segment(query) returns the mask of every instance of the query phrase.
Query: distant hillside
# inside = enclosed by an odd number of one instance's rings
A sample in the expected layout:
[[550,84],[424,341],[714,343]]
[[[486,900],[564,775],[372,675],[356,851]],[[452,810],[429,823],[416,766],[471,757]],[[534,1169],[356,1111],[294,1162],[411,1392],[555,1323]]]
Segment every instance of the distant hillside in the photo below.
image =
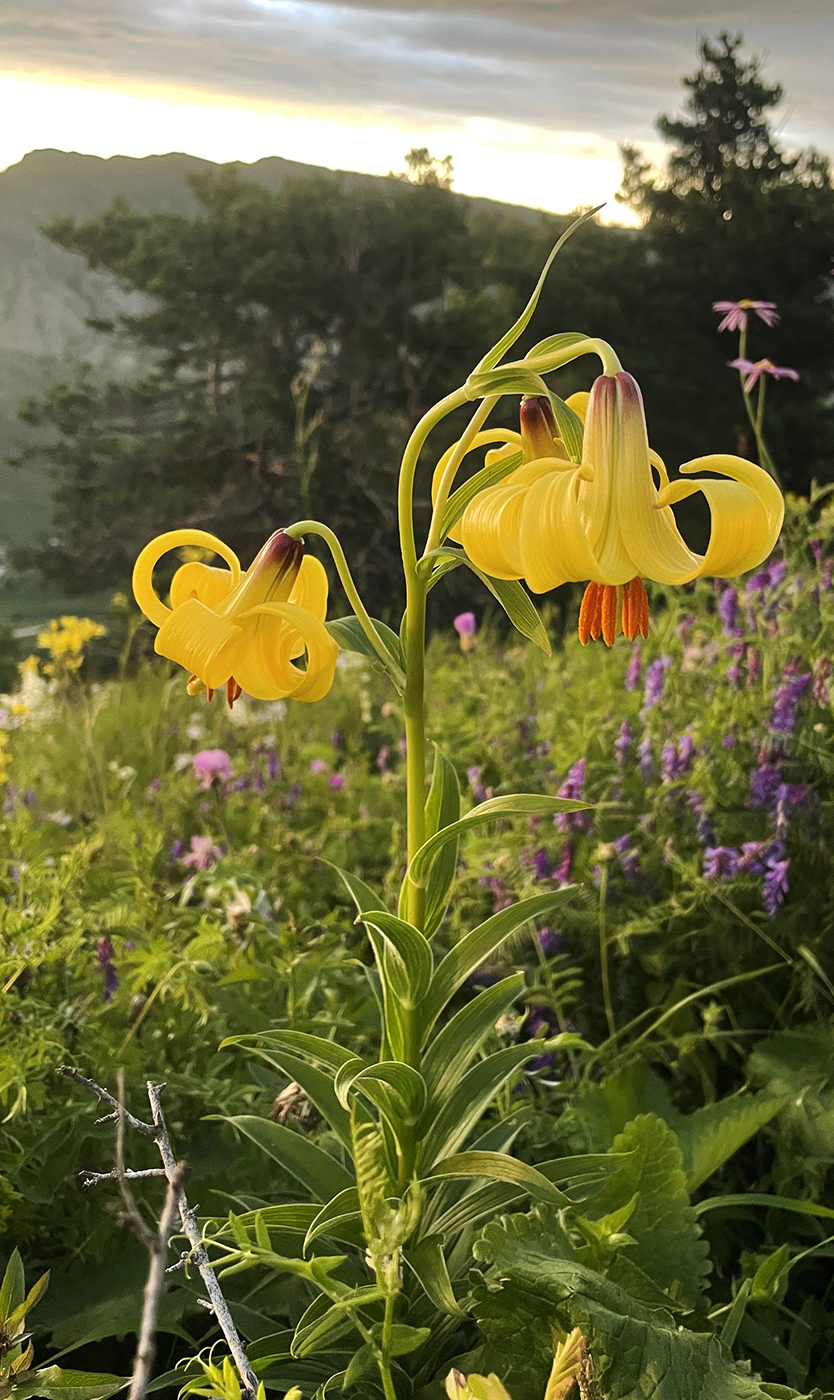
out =
[[[27,542],[42,535],[48,527],[50,489],[44,472],[34,462],[19,470],[6,465],[6,459],[32,440],[32,431],[16,417],[20,401],[67,373],[75,362],[107,363],[108,371],[130,368],[134,358],[128,346],[114,353],[113,337],[99,335],[84,323],[89,318],[107,319],[140,307],[141,299],[124,294],[110,275],[89,270],[81,258],[56,247],[40,233],[40,226],[63,214],[87,220],[122,195],[138,211],[194,213],[196,205],[187,184],[188,177],[215,163],[179,153],[137,159],[119,156],[108,159],[47,149],[28,153],[20,162],[0,174],[0,553],[5,544]],[[290,176],[321,172],[321,168],[272,156],[250,165],[233,163],[243,177],[274,191]],[[351,174],[345,177],[359,183],[380,177]]]

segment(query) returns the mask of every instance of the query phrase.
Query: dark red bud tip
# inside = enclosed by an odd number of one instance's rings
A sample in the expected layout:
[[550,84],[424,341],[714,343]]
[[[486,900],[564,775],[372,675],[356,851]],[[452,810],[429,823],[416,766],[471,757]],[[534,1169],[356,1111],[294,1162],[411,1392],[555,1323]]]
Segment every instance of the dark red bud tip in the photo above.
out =
[[281,529],[273,533],[262,548],[254,562],[253,567],[263,565],[277,569],[282,574],[289,570],[298,570],[305,551],[303,539],[297,540],[290,536],[285,530]]
[[526,429],[534,433],[543,429],[547,431],[553,439],[559,436],[558,428],[549,397],[532,395],[522,398],[520,409],[520,421],[522,432]]

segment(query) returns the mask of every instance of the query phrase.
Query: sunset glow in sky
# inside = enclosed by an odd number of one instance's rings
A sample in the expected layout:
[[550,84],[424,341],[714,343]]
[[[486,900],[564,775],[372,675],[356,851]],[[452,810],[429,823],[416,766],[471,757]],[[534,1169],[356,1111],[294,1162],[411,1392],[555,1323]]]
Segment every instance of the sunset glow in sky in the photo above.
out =
[[681,101],[680,77],[695,68],[697,39],[725,27],[744,31],[747,51],[768,54],[767,76],[785,83],[786,99],[780,120],[784,142],[834,152],[834,96],[826,66],[834,45],[834,9],[828,0],[684,0],[634,0],[626,12],[617,0],[363,0],[30,0],[11,0],[0,9],[0,169],[20,159],[28,150],[49,147],[105,156],[183,151],[216,161],[254,161],[271,154],[320,165],[384,174],[403,167],[403,154],[414,144],[454,158],[455,187],[462,192],[559,211],[608,200],[608,218],[628,217],[612,200],[621,176],[616,143],[637,140],[656,161],[663,153],[652,127],[657,111],[676,111]]

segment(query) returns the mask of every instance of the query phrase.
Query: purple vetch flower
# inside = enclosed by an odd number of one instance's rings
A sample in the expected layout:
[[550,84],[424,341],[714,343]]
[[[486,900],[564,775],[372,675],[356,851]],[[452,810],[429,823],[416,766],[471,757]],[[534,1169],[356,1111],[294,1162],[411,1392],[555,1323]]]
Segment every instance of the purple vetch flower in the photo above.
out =
[[644,715],[654,708],[661,698],[664,688],[666,673],[672,664],[672,657],[665,655],[650,664],[646,673],[642,713]]
[[698,791],[690,789],[686,794],[688,804],[696,820],[696,835],[699,843],[712,847],[715,837],[711,818],[706,808],[705,798]]
[[681,779],[689,770],[696,752],[694,740],[690,734],[683,734],[676,743],[670,743],[663,746],[661,757],[661,775],[663,783],[668,783]]
[[159,791],[163,782],[160,777],[154,777],[148,784],[148,791],[150,795]]
[[722,589],[719,595],[717,605],[717,611],[722,624],[723,635],[737,637],[742,635],[741,630],[738,626],[738,597],[737,590],[731,584]]
[[389,771],[390,748],[388,745],[383,745],[380,749],[376,759],[376,765],[381,774]]
[[546,851],[543,847],[539,847],[533,854],[532,861],[535,879],[538,881],[548,879],[551,874],[551,868],[549,858]]
[[832,574],[834,571],[834,559],[829,559],[824,563],[821,585],[822,590],[827,593],[832,592]]
[[624,835],[614,840],[611,844],[618,857],[621,868],[626,879],[631,882],[639,880],[641,872],[638,851],[633,847],[631,835]]
[[690,614],[681,619],[675,626],[675,636],[685,645],[689,641],[696,619],[695,615]]
[[830,659],[824,656],[819,656],[815,661],[813,667],[813,681],[812,696],[820,708],[829,708],[831,701],[831,694],[828,682],[832,674],[832,665]]
[[454,628],[458,635],[461,651],[467,653],[475,647],[476,619],[474,612],[468,611],[454,617],[453,624]]
[[629,751],[634,739],[634,735],[628,720],[623,718],[618,737],[615,741],[614,748],[615,757],[618,767],[624,767]]
[[345,785],[345,777],[340,773],[333,773],[328,780],[328,785],[331,790],[337,791],[342,789]]
[[553,876],[558,882],[560,887],[570,883],[571,879],[573,858],[573,849],[570,842],[566,842],[564,846],[561,859],[558,865],[553,871]]
[[190,838],[190,852],[181,858],[183,866],[199,871],[208,871],[223,854],[222,846],[215,845],[210,836],[195,835]]
[[637,749],[639,771],[644,783],[648,784],[652,781],[654,774],[654,766],[651,737],[647,732],[640,742]]
[[790,860],[779,856],[774,853],[767,858],[762,888],[762,902],[766,913],[773,918],[784,901],[789,889],[788,873]]
[[729,732],[723,736],[721,741],[722,747],[729,750],[735,747],[737,740],[735,734]]
[[313,775],[319,775],[325,773],[329,770],[329,765],[324,759],[316,758],[310,762],[309,772]]
[[800,783],[793,784],[781,783],[775,794],[774,819],[774,831],[777,838],[784,838],[787,834],[790,821],[790,814],[795,808],[807,806],[809,791],[807,785]]
[[[582,758],[573,764],[557,792],[556,797],[571,800],[584,800],[584,785],[586,773],[586,760]],[[557,813],[553,819],[555,828],[561,832],[576,831],[590,831],[592,824],[588,812]]]
[[182,838],[175,839],[170,848],[168,858],[171,863],[179,861],[185,849],[185,843]]
[[331,731],[330,739],[331,747],[335,750],[339,750],[342,745],[342,734],[337,728]]
[[631,655],[629,664],[624,682],[625,689],[629,692],[633,692],[636,688],[640,677],[642,649],[640,641],[635,641],[632,647]]
[[733,878],[737,872],[738,866],[738,851],[734,848],[722,846],[708,847],[704,850],[703,866],[703,876],[708,879],[720,880]]
[[748,805],[757,808],[771,809],[775,801],[777,792],[782,780],[781,770],[776,753],[762,752],[759,756],[758,766],[750,771],[750,779],[748,795]]
[[810,552],[818,566],[822,562],[823,552],[822,542],[818,539],[814,538],[808,541]]
[[785,667],[783,683],[776,690],[769,727],[773,732],[789,734],[795,727],[799,702],[811,684],[812,674],[809,672],[798,675],[789,675],[789,668]]
[[746,650],[747,682],[747,688],[754,688],[757,684],[761,677],[761,670],[762,666],[761,655],[758,649],[752,646],[748,646]]
[[564,933],[560,930],[552,930],[545,928],[538,932],[538,942],[544,956],[549,957],[557,956],[564,951]]
[[96,956],[98,964],[103,974],[104,979],[103,992],[103,1000],[107,1002],[111,1001],[119,985],[120,981],[115,965],[115,953],[112,940],[108,934],[98,940]]
[[488,796],[486,789],[480,781],[482,770],[481,766],[473,765],[467,771],[467,778],[474,795],[479,803],[486,800]]
[[203,789],[209,789],[215,781],[221,781],[231,778],[233,774],[233,765],[229,754],[223,749],[215,748],[200,751],[193,756],[192,763],[194,775]]
[[774,843],[769,840],[744,842],[742,845],[737,867],[738,873],[759,875],[764,874],[766,866],[765,862]]

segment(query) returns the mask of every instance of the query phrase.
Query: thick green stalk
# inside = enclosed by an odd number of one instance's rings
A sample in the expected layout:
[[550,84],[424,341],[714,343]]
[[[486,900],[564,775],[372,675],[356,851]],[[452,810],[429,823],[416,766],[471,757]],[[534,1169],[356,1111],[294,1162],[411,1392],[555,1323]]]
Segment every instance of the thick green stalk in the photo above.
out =
[[[407,859],[411,860],[425,840],[425,648],[426,584],[418,575],[413,513],[413,490],[419,455],[430,432],[446,415],[467,402],[466,390],[461,388],[443,399],[425,414],[415,428],[406,447],[401,466],[398,490],[398,514],[406,593],[404,646],[406,669],[405,706],[407,804]],[[422,927],[424,912],[424,891],[409,883],[407,894],[407,917],[416,927]]]

